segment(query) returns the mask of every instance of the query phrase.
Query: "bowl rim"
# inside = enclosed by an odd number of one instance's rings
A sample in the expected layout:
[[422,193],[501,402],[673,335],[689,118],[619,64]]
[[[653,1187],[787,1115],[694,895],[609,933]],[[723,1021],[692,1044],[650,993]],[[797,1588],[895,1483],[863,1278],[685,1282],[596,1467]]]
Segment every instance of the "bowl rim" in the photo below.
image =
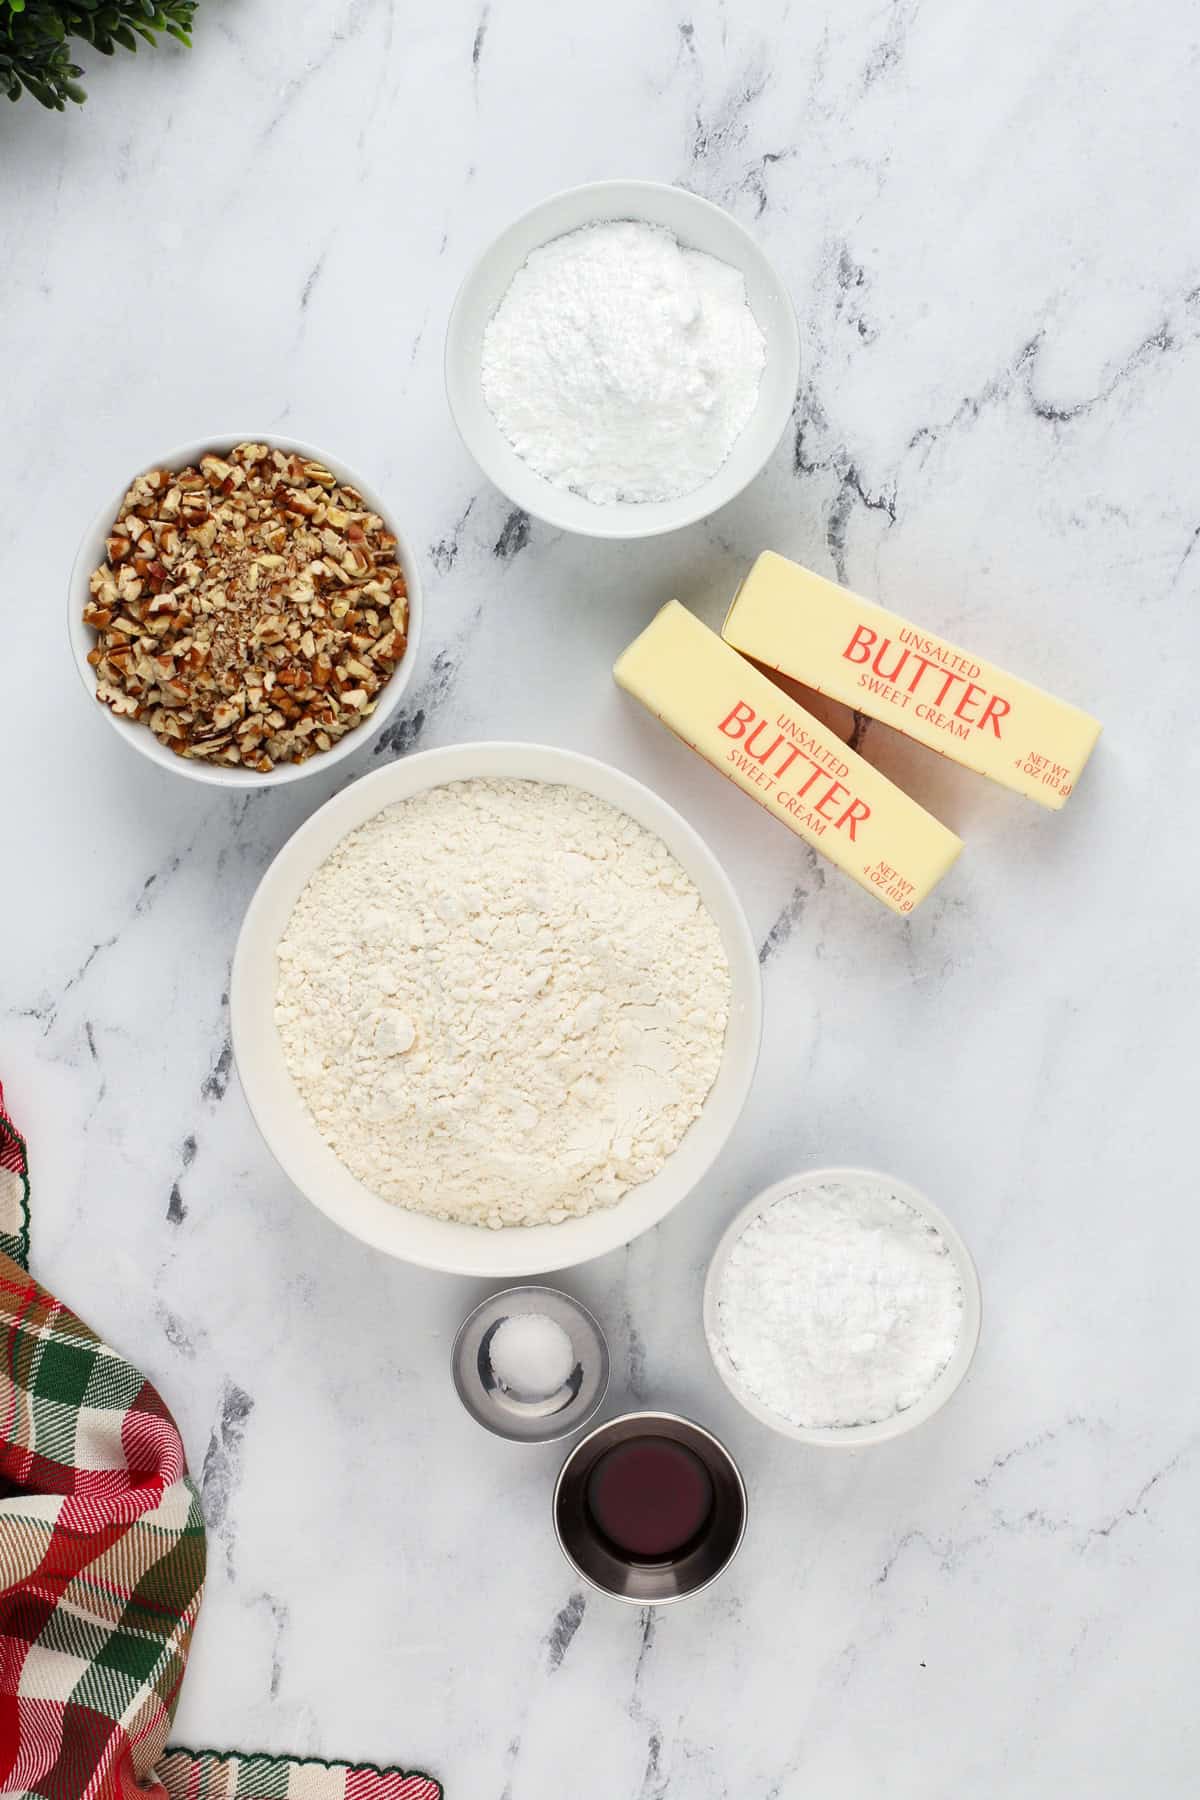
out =
[[[749,1519],[749,1495],[744,1475],[736,1458],[721,1438],[689,1416],[663,1408],[630,1408],[592,1426],[569,1450],[557,1474],[551,1498],[552,1523],[559,1549],[572,1570],[595,1591],[622,1604],[643,1607],[661,1607],[679,1604],[702,1594],[725,1575],[744,1545]],[[741,1502],[741,1516],[738,1534],[726,1559],[706,1580],[684,1593],[677,1593],[651,1599],[615,1593],[595,1580],[576,1560],[564,1541],[559,1515],[561,1492],[571,1466],[579,1455],[603,1432],[635,1420],[641,1422],[664,1421],[685,1427],[707,1440],[724,1458],[732,1472]]]
[[[725,207],[678,184],[639,177],[610,177],[574,185],[552,192],[508,221],[473,259],[459,285],[446,322],[442,371],[447,403],[461,442],[482,473],[512,504],[542,523],[574,535],[608,540],[631,541],[665,535],[703,520],[737,497],[756,479],[777,449],[792,415],[799,386],[801,363],[799,326],[790,287],[751,231]],[[670,195],[682,211],[719,218],[741,243],[743,254],[736,264],[744,275],[748,265],[756,265],[783,300],[778,326],[787,380],[779,379],[774,407],[779,423],[753,467],[730,483],[721,483],[733,460],[733,452],[707,482],[672,501],[640,503],[618,502],[592,506],[592,514],[568,521],[557,508],[555,497],[566,492],[575,501],[583,497],[556,487],[525,464],[535,498],[517,498],[493,475],[491,461],[481,456],[477,435],[464,421],[456,396],[455,361],[467,305],[504,242],[565,202],[600,201],[614,189],[626,194]],[[621,211],[597,211],[574,226],[548,232],[541,242],[622,216]],[[764,388],[758,404],[770,404],[771,397]],[[686,230],[675,230],[676,237],[686,242]]]
[[424,608],[420,569],[411,541],[395,521],[395,512],[377,487],[343,459],[297,437],[270,432],[216,432],[185,442],[140,465],[108,503],[97,511],[80,539],[67,583],[67,627],[72,656],[93,712],[97,710],[95,673],[85,660],[96,639],[81,614],[89,593],[88,583],[121,501],[137,474],[153,467],[181,469],[211,449],[243,443],[265,443],[269,448],[292,451],[324,465],[343,483],[357,488],[397,539],[398,557],[408,589],[408,634],[404,657],[381,693],[374,713],[339,739],[331,748],[300,763],[281,764],[265,773],[179,757],[162,746],[147,726],[118,717],[107,705],[99,709],[124,742],[160,768],[212,787],[235,791],[252,791],[293,783],[331,768],[368,743],[393,713],[413,679],[419,657]]
[[[737,891],[719,858],[691,823],[655,790],[615,765],[579,751],[522,740],[473,740],[412,753],[348,783],[298,825],[281,846],[260,879],[243,916],[233,956],[230,980],[230,1035],[243,1094],[266,1147],[298,1193],[337,1226],[370,1247],[412,1265],[445,1273],[516,1284],[583,1264],[624,1246],[662,1222],[705,1178],[733,1133],[751,1091],[761,1045],[762,985],[756,945]],[[337,842],[383,807],[452,781],[487,778],[544,780],[550,784],[585,787],[662,837],[666,827],[687,846],[687,862],[669,840],[667,847],[695,882],[697,865],[720,895],[730,934],[725,943],[746,1047],[732,1070],[724,1105],[727,1120],[698,1161],[690,1181],[675,1197],[657,1195],[645,1218],[625,1216],[651,1184],[637,1184],[615,1204],[560,1223],[492,1231],[391,1206],[342,1169],[358,1194],[367,1198],[380,1229],[363,1229],[363,1221],[349,1217],[351,1205],[305,1172],[303,1150],[265,1128],[263,1117],[271,1107],[270,1075],[259,1056],[246,1054],[254,1026],[250,971],[267,935],[277,940],[283,922],[271,923],[275,912],[296,902],[281,899],[277,890],[294,888],[297,857],[303,870],[296,896],[330,852],[306,850],[337,823]],[[459,1232],[470,1233],[471,1248],[502,1240],[514,1251],[525,1245],[528,1253],[496,1264],[453,1250]],[[433,1251],[399,1242],[410,1219],[438,1230],[447,1247]],[[546,773],[519,776],[493,764],[508,757],[548,759]],[[649,819],[587,784],[592,770],[642,806]],[[425,773],[401,794],[382,795],[374,806],[363,807],[364,797],[375,788]],[[576,1226],[601,1239],[579,1252],[572,1245]],[[595,1222],[616,1221],[614,1230],[596,1232]]]
[[[731,1395],[747,1413],[778,1434],[817,1448],[858,1449],[893,1440],[917,1428],[941,1410],[957,1392],[973,1364],[982,1328],[982,1291],[975,1260],[953,1221],[913,1184],[882,1171],[864,1167],[832,1166],[800,1170],[771,1184],[738,1210],[723,1230],[708,1265],[702,1297],[703,1332],[714,1368]],[[752,1219],[794,1189],[830,1180],[868,1181],[885,1185],[936,1228],[947,1243],[962,1282],[964,1305],[962,1327],[953,1355],[927,1391],[914,1405],[882,1421],[842,1427],[800,1427],[765,1406],[742,1382],[724,1350],[718,1319],[718,1290],[734,1246]]]

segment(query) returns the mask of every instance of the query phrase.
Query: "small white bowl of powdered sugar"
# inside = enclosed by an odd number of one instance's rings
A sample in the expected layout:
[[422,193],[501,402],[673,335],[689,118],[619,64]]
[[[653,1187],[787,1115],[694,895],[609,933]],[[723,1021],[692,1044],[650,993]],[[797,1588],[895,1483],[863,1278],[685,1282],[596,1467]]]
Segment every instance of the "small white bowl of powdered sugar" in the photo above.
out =
[[799,341],[794,307],[784,283],[749,233],[726,211],[677,186],[622,179],[595,183],[556,194],[519,218],[497,238],[464,280],[448,324],[445,367],[448,402],[464,442],[488,477],[521,509],[562,529],[591,536],[630,539],[666,533],[707,516],[736,496],[755,477],[778,445],[792,413],[799,376]]
[[981,1328],[979,1277],[967,1247],[946,1215],[909,1184],[872,1171],[832,1167],[792,1176],[771,1187],[734,1216],[710,1264],[704,1295],[704,1325],[715,1367],[731,1393],[752,1416],[784,1435],[812,1445],[854,1448],[888,1441],[926,1421],[950,1399],[970,1368]]

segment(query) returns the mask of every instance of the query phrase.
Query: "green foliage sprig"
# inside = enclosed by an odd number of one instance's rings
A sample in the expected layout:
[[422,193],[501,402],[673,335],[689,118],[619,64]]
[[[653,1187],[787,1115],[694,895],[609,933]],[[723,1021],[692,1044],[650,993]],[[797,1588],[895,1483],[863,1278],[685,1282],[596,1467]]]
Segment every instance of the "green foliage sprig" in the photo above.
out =
[[0,90],[15,102],[25,90],[45,106],[63,111],[68,100],[81,104],[87,96],[78,81],[83,71],[70,60],[69,40],[83,39],[107,56],[119,47],[136,52],[139,39],[154,46],[161,31],[190,46],[190,29],[197,0],[0,0]]

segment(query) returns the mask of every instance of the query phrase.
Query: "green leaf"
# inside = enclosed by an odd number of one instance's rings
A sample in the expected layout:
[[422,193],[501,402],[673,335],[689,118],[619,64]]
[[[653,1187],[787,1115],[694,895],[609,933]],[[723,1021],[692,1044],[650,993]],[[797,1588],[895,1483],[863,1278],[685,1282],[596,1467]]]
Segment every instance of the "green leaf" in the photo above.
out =
[[22,79],[27,90],[45,107],[60,111],[64,110],[63,103],[58,94],[41,81],[29,74],[23,74]]
[[42,105],[62,111],[68,101],[80,105],[86,96],[78,78],[82,72],[69,60],[69,42],[73,38],[91,42],[99,53],[110,57],[117,47],[135,53],[140,43],[154,47],[161,31],[188,47],[197,0],[0,0],[0,91],[13,99],[29,93]]

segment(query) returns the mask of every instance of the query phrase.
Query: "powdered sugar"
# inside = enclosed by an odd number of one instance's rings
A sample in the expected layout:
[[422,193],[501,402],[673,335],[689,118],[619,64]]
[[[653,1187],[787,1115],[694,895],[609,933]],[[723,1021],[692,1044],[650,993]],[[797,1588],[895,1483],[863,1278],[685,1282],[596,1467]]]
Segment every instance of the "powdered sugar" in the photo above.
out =
[[908,1409],[923,1397],[954,1354],[965,1306],[958,1270],[943,1236],[880,1179],[800,1183],[755,1216],[734,1245],[718,1294],[718,1317],[725,1355],[740,1381],[765,1407],[799,1427],[826,1428],[878,1422]]
[[580,789],[537,782],[477,779],[440,786],[383,810],[343,840],[304,888],[278,948],[277,1022],[287,1064],[324,1139],[358,1179],[388,1200],[419,1211],[491,1227],[562,1220],[614,1202],[661,1167],[698,1114],[720,1066],[730,994],[729,971],[719,933],[691,881],[660,840],[626,815]]
[[741,271],[705,253],[683,248],[666,229],[630,220],[592,225],[560,237],[532,252],[508,289],[484,334],[482,373],[484,397],[501,430],[526,463],[556,486],[575,489],[594,502],[667,500],[692,492],[720,469],[754,410],[765,359],[765,340],[748,304]]

